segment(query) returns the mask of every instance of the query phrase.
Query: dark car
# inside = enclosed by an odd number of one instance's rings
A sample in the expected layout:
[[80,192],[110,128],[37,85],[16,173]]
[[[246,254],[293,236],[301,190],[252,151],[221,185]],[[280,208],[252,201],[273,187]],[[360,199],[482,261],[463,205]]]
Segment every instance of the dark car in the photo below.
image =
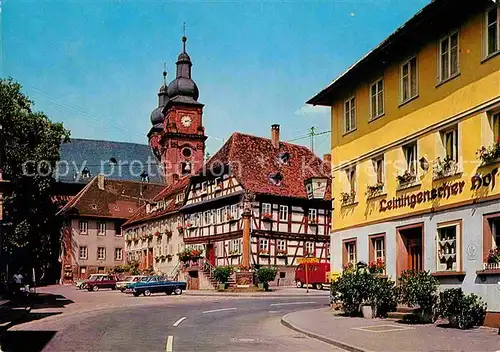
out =
[[88,291],[98,291],[99,289],[108,288],[114,290],[116,289],[117,277],[113,275],[101,275],[92,280],[87,281],[86,284]]
[[186,289],[186,282],[170,281],[163,277],[159,276],[152,276],[149,280],[145,282],[143,281],[132,284],[127,288],[126,292],[131,293],[136,297],[142,294],[145,296],[149,296],[154,293],[165,293],[168,295],[174,294],[178,295],[182,294],[182,291]]

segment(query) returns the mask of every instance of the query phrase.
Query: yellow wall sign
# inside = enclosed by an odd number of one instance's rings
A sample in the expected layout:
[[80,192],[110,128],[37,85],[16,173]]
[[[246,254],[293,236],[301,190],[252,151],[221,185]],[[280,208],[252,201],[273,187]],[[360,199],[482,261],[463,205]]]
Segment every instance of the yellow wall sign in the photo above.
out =
[[319,258],[311,257],[313,258],[307,258],[303,257],[305,258],[298,258],[298,263],[301,264],[308,264],[319,263]]

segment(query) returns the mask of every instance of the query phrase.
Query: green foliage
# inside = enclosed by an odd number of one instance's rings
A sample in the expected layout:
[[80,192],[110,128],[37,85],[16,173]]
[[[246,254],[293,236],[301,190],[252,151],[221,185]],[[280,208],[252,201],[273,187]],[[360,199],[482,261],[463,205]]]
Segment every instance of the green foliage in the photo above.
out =
[[227,283],[229,279],[229,278],[233,271],[233,267],[231,266],[220,266],[213,269],[213,276],[215,280],[216,280],[220,283]]
[[439,294],[439,302],[437,310],[438,315],[449,320],[450,325],[455,326],[461,329],[468,329],[474,326],[482,325],[486,314],[486,305],[477,295],[473,294],[465,295],[460,287],[458,288],[445,290]]
[[5,199],[4,227],[5,237],[4,249],[8,254],[10,271],[19,269],[29,273],[33,267],[37,270],[37,278],[42,275],[49,276],[49,272],[58,272],[57,259],[59,255],[61,219],[56,217],[57,205],[52,201],[55,181],[53,174],[60,157],[59,153],[60,145],[69,140],[69,133],[61,123],[53,123],[41,112],[33,112],[33,103],[21,91],[21,86],[10,79],[0,79],[0,123],[3,128],[5,147],[5,159],[4,177],[10,181],[12,193]]
[[388,279],[372,275],[369,271],[364,268],[357,267],[356,269],[351,269],[343,272],[341,276],[331,284],[331,295],[333,302],[341,302],[344,313],[350,316],[356,316],[360,314],[360,308],[362,304],[366,304],[371,305],[376,316],[385,316],[387,312],[394,310],[396,306],[396,302],[395,283]]
[[272,281],[274,281],[277,273],[277,269],[272,267],[262,267],[258,269],[257,274],[258,281],[262,283],[267,284]]
[[113,269],[110,270],[110,274],[128,273],[132,275],[139,275],[139,269],[138,271],[139,263],[136,261],[132,261],[125,264],[116,265]]
[[436,305],[438,296],[437,293],[438,281],[431,275],[429,271],[417,271],[407,270],[409,271],[404,271],[399,279],[398,295],[402,303],[411,306],[419,306],[421,311],[422,318],[433,315]]

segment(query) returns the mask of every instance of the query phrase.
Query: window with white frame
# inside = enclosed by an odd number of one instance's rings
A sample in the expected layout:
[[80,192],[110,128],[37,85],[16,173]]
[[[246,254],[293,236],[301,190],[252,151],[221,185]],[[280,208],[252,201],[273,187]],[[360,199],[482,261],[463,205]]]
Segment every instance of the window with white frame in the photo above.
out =
[[228,207],[226,206],[227,207],[223,207],[222,210],[222,216],[225,222],[226,221],[228,220]]
[[229,242],[229,253],[232,254],[240,254],[241,252],[241,239],[234,239]]
[[374,119],[383,115],[384,113],[384,80],[380,79],[374,83],[370,87],[370,100],[371,114],[369,118]]
[[404,158],[405,156],[406,170],[412,175],[416,175],[417,169],[417,144],[418,143],[414,142],[403,146]]
[[269,253],[269,243],[268,239],[264,239],[262,237],[259,241],[259,252],[262,253],[262,252]]
[[489,224],[491,229],[492,239],[492,249],[500,248],[500,217],[496,217],[489,220]]
[[121,248],[115,248],[115,260],[122,260],[123,258],[123,249]]
[[374,171],[376,184],[381,185],[385,184],[385,163],[384,156],[379,156],[379,157],[372,159],[372,163]]
[[345,101],[344,106],[344,132],[347,133],[356,129],[356,101],[355,97],[353,97]]
[[403,103],[417,96],[418,92],[418,79],[417,58],[413,57],[401,65],[401,102]]
[[345,170],[346,174],[348,188],[348,192],[355,195],[357,183],[356,176],[356,167],[354,166],[350,168]]
[[88,234],[88,221],[84,220],[80,220],[82,221],[79,221],[79,233],[82,234]]
[[262,214],[272,214],[272,205],[269,203],[262,203]]
[[381,260],[385,262],[385,237],[381,236],[382,237],[377,237],[372,240],[373,242],[374,257],[373,257],[375,261]]
[[500,51],[500,5],[497,5],[488,10],[486,14],[486,56],[492,55]]
[[440,226],[438,224],[437,235],[437,271],[459,271],[460,269],[460,231],[460,225],[458,224],[448,224]]
[[278,252],[285,252],[286,250],[286,241],[284,240],[277,240],[277,248]]
[[202,186],[201,189],[203,193],[206,192],[207,192],[208,187],[208,183],[206,182],[202,182]]
[[350,241],[352,242],[347,242],[345,243],[345,247],[347,255],[347,264],[356,264],[357,260],[356,257],[356,242],[354,241]]
[[239,217],[239,204],[234,204],[232,205],[231,206],[231,215],[234,219],[238,219]]
[[106,234],[106,222],[102,221],[98,221],[98,235],[103,236]]
[[223,217],[223,215],[222,208],[219,208],[216,210],[217,214],[217,221],[220,225],[221,224],[226,220]]
[[104,260],[106,257],[106,248],[104,247],[98,247],[97,252],[97,259],[100,260]]
[[79,259],[84,259],[82,260],[88,259],[88,247],[86,246],[80,246],[79,249]]
[[305,249],[306,255],[313,255],[314,253],[314,243],[312,242],[306,242],[305,245]]
[[288,221],[288,206],[280,205],[279,210],[279,217],[280,221]]
[[211,209],[212,223],[213,224],[217,224],[217,220],[218,220],[216,211],[214,208],[212,211]]
[[456,125],[455,127],[446,130],[441,133],[442,138],[442,142],[445,150],[446,158],[453,161],[458,162],[458,150],[459,152],[458,143],[458,129]]
[[184,199],[184,193],[180,193],[176,195],[176,203],[182,203]]
[[206,211],[202,214],[204,214],[204,218],[203,225],[206,226],[211,225],[211,213],[210,211]]
[[439,81],[444,81],[458,74],[459,72],[459,35],[458,31],[442,39],[439,43]]
[[491,127],[493,134],[493,139],[494,143],[500,143],[500,112],[499,112],[491,115]]
[[311,221],[315,222],[317,219],[317,209],[309,209],[308,212],[308,218],[311,223]]

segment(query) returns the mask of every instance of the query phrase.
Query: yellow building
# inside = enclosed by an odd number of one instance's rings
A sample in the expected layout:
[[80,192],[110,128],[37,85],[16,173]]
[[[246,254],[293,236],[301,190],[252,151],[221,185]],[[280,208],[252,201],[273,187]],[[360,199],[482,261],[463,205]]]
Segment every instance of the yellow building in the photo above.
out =
[[479,293],[488,304],[487,324],[500,324],[500,264],[495,264],[496,257],[490,257],[490,251],[500,246],[500,72],[500,4],[491,0],[434,0],[374,49],[314,97],[307,103],[331,107],[332,140],[333,206],[331,245],[332,270],[337,271],[350,262],[380,260],[385,261],[387,276],[397,277],[405,269],[431,270],[444,287],[460,286],[467,292]]

